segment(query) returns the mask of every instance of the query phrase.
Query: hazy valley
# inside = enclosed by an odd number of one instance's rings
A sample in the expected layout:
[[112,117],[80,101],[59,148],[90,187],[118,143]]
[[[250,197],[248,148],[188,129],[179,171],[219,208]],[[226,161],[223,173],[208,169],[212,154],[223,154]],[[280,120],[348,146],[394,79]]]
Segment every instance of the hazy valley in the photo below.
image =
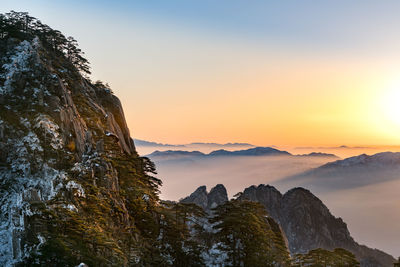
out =
[[[342,218],[348,225],[350,231],[357,241],[368,246],[382,249],[395,255],[400,253],[400,246],[399,242],[400,234],[397,230],[400,223],[400,197],[398,193],[400,188],[400,153],[382,152],[373,156],[361,155],[342,160],[333,156],[320,155],[316,156],[281,155],[247,156],[205,156],[208,154],[175,152],[161,152],[148,155],[157,164],[158,176],[163,179],[164,183],[161,196],[166,199],[178,200],[199,186],[206,185],[209,189],[219,182],[225,185],[230,197],[251,185],[268,184],[275,186],[280,192],[285,192],[295,187],[303,187],[308,189],[324,202],[334,215]],[[382,231],[375,231],[377,225],[382,227]],[[389,215],[392,219],[386,220]],[[139,152],[142,147],[138,146]],[[216,145],[214,148],[221,149]]]

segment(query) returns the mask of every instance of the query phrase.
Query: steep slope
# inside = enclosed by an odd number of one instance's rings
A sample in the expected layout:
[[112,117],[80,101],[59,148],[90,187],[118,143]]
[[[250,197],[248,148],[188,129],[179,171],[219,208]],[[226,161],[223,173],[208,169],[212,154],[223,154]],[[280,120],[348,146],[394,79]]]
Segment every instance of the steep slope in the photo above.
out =
[[[108,87],[100,83],[94,84],[82,77],[78,67],[59,47],[63,36],[56,31],[45,31],[46,27],[36,20],[35,28],[27,30],[23,24],[7,24],[9,31],[1,33],[0,44],[0,150],[0,266],[20,265],[24,266],[39,265],[74,266],[83,261],[91,266],[123,266],[136,264],[141,261],[145,252],[146,239],[152,236],[153,214],[158,202],[157,189],[159,181],[151,177],[154,167],[148,160],[137,155],[124,116],[120,101],[113,95]],[[22,13],[14,13],[9,16],[18,20]],[[27,16],[22,15],[21,21],[30,21]],[[43,35],[34,37],[33,31]]]
[[277,222],[281,225],[288,239],[290,249],[291,253],[305,253],[311,249],[320,248],[331,250],[338,247],[347,249],[355,254],[360,261],[362,266],[393,266],[394,258],[384,252],[361,245],[354,241],[349,232],[346,225],[341,218],[335,218],[321,201],[308,190],[301,188],[294,188],[283,195],[274,187],[267,185],[259,185],[246,188],[239,198],[260,202]]

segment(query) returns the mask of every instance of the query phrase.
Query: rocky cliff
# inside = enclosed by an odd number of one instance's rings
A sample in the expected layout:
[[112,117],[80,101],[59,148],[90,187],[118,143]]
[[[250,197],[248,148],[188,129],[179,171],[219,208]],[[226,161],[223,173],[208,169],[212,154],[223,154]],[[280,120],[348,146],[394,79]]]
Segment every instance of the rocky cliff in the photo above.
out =
[[203,208],[206,212],[210,212],[211,210],[212,209],[225,202],[229,200],[228,199],[226,188],[221,184],[218,184],[209,191],[211,192],[207,192],[206,186],[201,186],[194,191],[191,195],[179,201],[182,203],[193,203]]
[[138,157],[125,120],[121,103],[108,87],[100,83],[94,84],[82,76],[80,71],[67,55],[62,53],[48,37],[35,37],[26,30],[16,31],[11,25],[8,33],[1,32],[0,45],[0,222],[0,266],[18,265],[74,266],[83,261],[91,266],[113,265],[117,266],[132,265],[141,261],[144,255],[145,239],[152,235],[148,227],[158,199],[157,192],[158,181],[149,175],[155,168],[147,159]]
[[344,248],[354,253],[360,261],[362,266],[392,266],[394,261],[393,257],[381,251],[358,244],[351,236],[346,225],[341,218],[337,218],[332,215],[327,207],[315,196],[308,190],[301,188],[294,188],[283,195],[274,187],[267,185],[259,185],[246,188],[239,198],[246,199],[259,202],[264,205],[269,214],[281,225],[287,237],[291,253],[305,253],[311,249],[322,248],[331,250],[335,248]]

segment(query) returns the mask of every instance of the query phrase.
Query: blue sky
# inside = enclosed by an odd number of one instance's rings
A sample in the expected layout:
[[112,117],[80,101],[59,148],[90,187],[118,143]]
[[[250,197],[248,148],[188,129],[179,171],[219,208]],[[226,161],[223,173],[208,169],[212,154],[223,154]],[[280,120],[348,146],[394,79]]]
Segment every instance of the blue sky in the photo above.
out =
[[[218,34],[230,35],[240,38],[248,38],[258,40],[284,42],[292,42],[312,46],[334,46],[340,44],[354,46],[364,46],[371,43],[399,40],[396,36],[387,33],[399,28],[400,20],[398,14],[400,3],[396,1],[281,1],[250,1],[227,0],[213,1],[209,0],[197,1],[100,1],[50,1],[46,0],[24,1],[2,0],[1,11],[6,11],[11,9],[28,11],[45,21],[54,22],[61,20],[73,19],[85,24],[85,18],[92,19],[106,19],[131,21],[135,18],[172,24],[176,27],[180,27],[199,30],[209,34]],[[63,25],[62,27],[68,30],[68,25]]]
[[309,145],[376,144],[398,144],[400,125],[384,113],[380,98],[381,91],[388,91],[386,98],[393,98],[393,87],[400,88],[400,30],[400,2],[396,1],[242,1],[234,0],[170,1],[109,1],[1,0],[0,11],[27,11],[50,26],[76,38],[91,63],[94,80],[99,79],[109,83],[124,105],[127,120],[134,137],[168,143],[182,143],[199,141],[214,142],[249,142],[259,144]]

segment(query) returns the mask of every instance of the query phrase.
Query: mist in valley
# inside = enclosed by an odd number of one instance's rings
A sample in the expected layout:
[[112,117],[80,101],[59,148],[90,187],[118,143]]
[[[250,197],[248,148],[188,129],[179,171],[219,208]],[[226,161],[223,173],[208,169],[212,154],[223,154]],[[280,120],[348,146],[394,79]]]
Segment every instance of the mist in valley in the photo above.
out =
[[400,232],[398,231],[400,223],[400,179],[399,179],[351,189],[335,190],[331,192],[326,192],[312,191],[315,195],[321,199],[324,203],[336,217],[341,217],[347,224],[350,232],[357,242],[382,250],[396,257],[400,255]]
[[317,167],[340,159],[329,157],[271,156],[253,156],[239,157],[230,157],[187,157],[168,159],[154,159],[158,172],[158,177],[162,179],[161,199],[178,200],[189,195],[200,186],[206,185],[209,190],[217,184],[225,184],[230,197],[252,185],[267,184],[275,186],[282,194],[291,188],[300,186],[308,189],[319,198],[331,211],[334,216],[342,218],[348,225],[350,232],[357,242],[383,250],[395,256],[400,255],[400,235],[398,228],[400,221],[400,170],[395,164],[388,167],[382,166],[359,167],[349,170],[340,169],[325,170]]
[[162,179],[163,183],[161,191],[161,196],[163,199],[178,200],[190,194],[198,187],[204,185],[210,188],[219,183],[225,185],[228,191],[230,197],[247,187],[254,184],[272,184],[288,176],[296,174],[321,165],[332,160],[331,158],[315,157],[272,156],[258,156],[234,157],[185,157],[178,159],[154,160],[156,164],[158,173],[158,177]]

